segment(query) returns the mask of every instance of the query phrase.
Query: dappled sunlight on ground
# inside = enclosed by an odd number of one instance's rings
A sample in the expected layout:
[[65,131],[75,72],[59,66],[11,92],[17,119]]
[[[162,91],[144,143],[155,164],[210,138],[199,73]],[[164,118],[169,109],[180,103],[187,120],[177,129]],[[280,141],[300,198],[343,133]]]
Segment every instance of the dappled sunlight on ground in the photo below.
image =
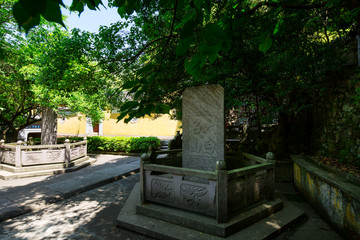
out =
[[3,231],[6,235],[4,239],[40,239],[44,237],[60,239],[65,239],[70,235],[78,228],[90,221],[103,207],[96,201],[85,201],[78,203],[66,203],[66,205],[57,205],[46,210],[31,214],[27,214],[19,219],[15,219],[9,222],[4,223],[6,226]]
[[116,227],[116,218],[134,184],[138,181],[139,176],[136,174],[92,190],[83,193],[60,202],[52,204],[41,210],[23,215],[19,217],[9,220],[0,223],[0,239],[5,240],[64,239],[150,239],[145,237],[126,231]]
[[41,176],[39,177],[26,178],[20,179],[10,180],[0,180],[0,190],[7,189],[5,188],[16,186],[25,186],[31,182],[36,182],[43,181],[52,176]]
[[25,186],[31,183],[35,183],[49,181],[53,181],[59,179],[64,179],[68,176],[76,175],[80,175],[86,172],[95,170],[100,168],[107,167],[111,167],[110,165],[125,161],[132,161],[139,158],[119,155],[105,155],[101,154],[97,155],[89,154],[88,156],[91,158],[95,158],[97,161],[91,165],[77,171],[68,173],[55,175],[45,176],[32,177],[19,179],[9,180],[0,180],[0,191],[9,189],[15,186],[18,187]]
[[96,217],[97,213],[104,209],[106,205],[106,202],[100,202],[92,200],[88,197],[82,201],[67,201],[50,207],[44,210],[23,216],[24,217],[3,223],[7,226],[2,230],[6,234],[5,239],[41,239],[45,237],[57,239],[68,239],[70,235],[76,234],[76,229],[80,229],[83,225],[88,223]]
[[281,227],[277,222],[273,221],[269,222],[271,221],[266,221],[266,224],[276,229],[280,229]]

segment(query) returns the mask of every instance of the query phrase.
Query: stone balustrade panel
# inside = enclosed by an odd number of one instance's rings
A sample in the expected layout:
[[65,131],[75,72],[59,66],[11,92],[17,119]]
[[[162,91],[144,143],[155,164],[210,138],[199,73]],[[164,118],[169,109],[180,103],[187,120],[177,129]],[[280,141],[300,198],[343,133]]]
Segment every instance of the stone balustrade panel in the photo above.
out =
[[11,165],[15,165],[15,151],[2,151],[1,156],[2,156],[1,159],[1,163],[9,164]]
[[261,171],[231,179],[228,180],[228,201],[229,207],[228,211],[231,212],[237,211],[262,201],[272,199],[274,186],[273,169],[269,169],[265,170],[261,170]]
[[65,149],[53,149],[55,150],[51,150],[31,151],[22,151],[22,157],[21,161],[23,166],[53,163],[63,163],[65,160]]
[[199,212],[211,216],[216,216],[215,194],[216,192],[216,181],[208,181],[208,184],[184,180],[184,176],[168,175],[170,174],[162,175],[152,175],[152,171],[145,171],[146,177],[146,191],[145,195],[147,201],[154,202],[174,207],[183,209],[194,212]]
[[77,146],[73,148],[71,148],[70,156],[70,160],[74,160],[81,157],[85,156],[86,152],[85,149],[85,145],[79,145],[81,146]]

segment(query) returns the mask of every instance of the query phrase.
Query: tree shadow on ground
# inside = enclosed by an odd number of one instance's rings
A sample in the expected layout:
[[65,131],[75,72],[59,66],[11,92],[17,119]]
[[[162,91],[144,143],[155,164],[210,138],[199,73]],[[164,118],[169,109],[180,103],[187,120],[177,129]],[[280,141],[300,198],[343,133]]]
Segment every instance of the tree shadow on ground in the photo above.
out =
[[131,240],[136,239],[150,240],[150,238],[116,227],[116,219],[127,198],[135,183],[139,181],[139,175],[135,174],[98,188],[86,192],[60,202],[49,205],[44,209],[23,215],[0,223],[0,239],[15,239],[19,240],[26,239],[127,239]]

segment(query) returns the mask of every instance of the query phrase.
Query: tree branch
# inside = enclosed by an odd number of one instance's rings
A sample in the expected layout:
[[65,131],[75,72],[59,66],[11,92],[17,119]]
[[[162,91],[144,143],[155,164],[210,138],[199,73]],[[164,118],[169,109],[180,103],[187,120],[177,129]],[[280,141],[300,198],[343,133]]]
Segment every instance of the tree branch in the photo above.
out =
[[164,39],[173,38],[171,37],[176,37],[179,35],[168,35],[156,39],[150,42],[149,42],[144,46],[134,55],[129,58],[125,59],[113,58],[109,58],[105,60],[100,62],[100,64],[111,62],[131,62],[135,60],[144,52],[152,45],[155,43]]
[[321,8],[325,6],[328,2],[326,1],[327,2],[312,4],[288,4],[284,3],[268,2],[261,2],[256,5],[256,6],[244,13],[245,16],[253,14],[256,11],[260,8],[264,6],[278,8],[276,7],[280,7],[288,9],[302,9],[307,10]]
[[[170,41],[171,38],[167,38],[166,45],[165,43],[165,48],[163,52],[159,66],[157,71],[156,74],[155,79],[158,74],[160,70],[164,59],[169,45]],[[172,21],[170,31],[169,37],[170,35],[171,37],[174,29],[174,26],[176,18],[177,8],[178,4],[178,0],[176,0],[174,7],[174,12]],[[151,92],[155,81],[153,80],[149,88],[149,91],[147,92]],[[150,94],[148,94],[148,99],[150,98]]]

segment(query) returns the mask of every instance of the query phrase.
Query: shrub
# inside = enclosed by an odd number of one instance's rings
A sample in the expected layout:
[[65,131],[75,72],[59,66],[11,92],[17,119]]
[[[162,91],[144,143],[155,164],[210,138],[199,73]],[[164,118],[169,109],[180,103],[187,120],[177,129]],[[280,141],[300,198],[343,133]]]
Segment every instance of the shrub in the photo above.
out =
[[[160,146],[160,140],[155,137],[110,137],[94,136],[87,138],[88,142],[88,152],[97,152],[101,151],[108,152],[117,152],[136,153],[140,153],[147,152],[150,145],[154,150]],[[57,144],[64,144],[65,139],[69,139],[71,143],[76,142],[82,141],[84,139],[81,137],[61,137],[57,139]],[[40,144],[41,140],[40,138],[36,138],[32,140],[37,144]]]
[[[83,137],[60,137],[58,138],[57,139],[57,144],[63,144],[67,138],[68,139],[69,139],[71,143],[82,141],[83,141]],[[41,143],[41,138],[34,138],[33,141],[36,145],[40,145]]]
[[107,137],[95,136],[93,137],[88,137],[88,151],[91,152],[97,151],[114,152],[138,153],[142,153],[147,151],[150,145],[154,150],[160,146],[160,140],[155,137]]

